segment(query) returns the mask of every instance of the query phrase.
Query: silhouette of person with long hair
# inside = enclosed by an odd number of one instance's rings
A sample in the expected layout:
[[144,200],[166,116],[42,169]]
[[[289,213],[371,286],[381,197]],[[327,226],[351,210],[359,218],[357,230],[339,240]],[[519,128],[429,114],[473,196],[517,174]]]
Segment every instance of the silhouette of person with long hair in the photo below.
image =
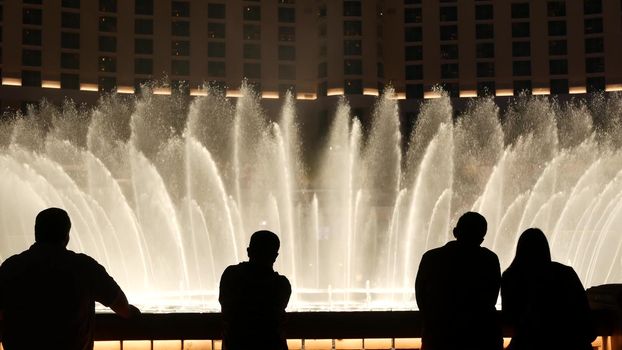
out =
[[430,250],[423,255],[416,278],[415,289],[417,302],[423,318],[423,350],[455,350],[459,349],[498,350],[502,349],[503,343],[500,326],[496,316],[495,304],[498,298],[500,283],[500,268],[498,258],[492,251],[480,246],[487,231],[487,222],[483,216],[474,212],[467,212],[460,217],[453,231],[456,240],[438,248]]
[[291,293],[291,287],[288,279],[273,270],[273,265],[277,258],[280,245],[279,238],[272,231],[256,231],[251,237],[249,246],[247,250],[249,261],[227,267],[221,276],[219,301],[221,305],[224,324],[223,348],[227,350],[246,350],[250,349],[277,350],[287,349],[287,344],[282,328],[285,312]]
[[87,255],[76,253],[67,249],[71,224],[69,216],[62,208],[48,208],[37,214],[35,222],[35,242],[28,250],[8,258],[0,267],[0,309],[3,319],[2,343],[5,350],[26,349],[52,349],[75,350],[93,349],[93,327],[96,301],[111,308],[114,312],[125,318],[140,313],[136,308],[129,304],[125,295],[119,286],[100,264]]
[[517,245],[515,257],[510,266],[503,274],[501,291],[502,299],[502,307],[504,318],[515,331],[509,346],[510,350],[533,350],[546,349],[587,350],[592,349],[591,343],[595,338],[595,333],[591,322],[589,305],[585,291],[573,268],[552,261],[548,242],[543,232],[536,228],[530,228],[522,233]]

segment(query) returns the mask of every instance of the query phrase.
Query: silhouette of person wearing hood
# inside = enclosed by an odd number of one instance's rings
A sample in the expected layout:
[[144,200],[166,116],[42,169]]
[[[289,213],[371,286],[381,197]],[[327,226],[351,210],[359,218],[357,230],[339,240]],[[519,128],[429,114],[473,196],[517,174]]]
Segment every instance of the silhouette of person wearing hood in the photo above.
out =
[[287,349],[286,339],[282,330],[286,309],[291,293],[291,287],[288,279],[273,270],[273,265],[277,258],[280,245],[279,238],[272,231],[257,231],[251,237],[249,246],[247,250],[249,261],[227,267],[221,276],[219,301],[221,305],[224,324],[223,347],[227,350],[246,350],[251,349],[274,350],[282,350]]
[[522,233],[517,244],[516,255],[509,268],[503,273],[501,290],[503,315],[505,319],[515,331],[509,346],[510,350],[537,350],[544,349],[591,350],[591,343],[595,338],[595,332],[591,322],[590,309],[585,291],[575,271],[570,267],[552,261],[548,243],[544,233],[536,228],[530,228]]
[[423,350],[455,350],[459,349],[496,350],[502,349],[503,342],[500,327],[496,315],[495,305],[498,298],[500,283],[500,268],[498,258],[492,251],[480,246],[487,231],[487,222],[483,216],[474,212],[467,212],[460,217],[453,231],[456,240],[448,242],[445,246],[430,250],[423,255],[416,278],[415,286],[417,303],[423,317]]

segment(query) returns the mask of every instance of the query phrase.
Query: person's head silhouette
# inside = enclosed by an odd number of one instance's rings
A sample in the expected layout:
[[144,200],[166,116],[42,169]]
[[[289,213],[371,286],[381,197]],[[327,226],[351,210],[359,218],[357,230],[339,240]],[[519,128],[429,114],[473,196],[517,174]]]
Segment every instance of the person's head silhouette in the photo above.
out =
[[36,216],[35,225],[35,242],[50,245],[59,245],[66,246],[69,241],[69,233],[71,226],[71,221],[66,211],[62,209],[52,207],[42,211]]
[[545,235],[539,228],[529,228],[522,233],[517,243],[516,254],[511,266],[518,267],[536,267],[545,265],[551,262],[551,257],[549,245]]
[[274,263],[278,255],[278,251],[280,246],[280,241],[277,235],[270,231],[262,230],[254,233],[251,237],[249,246],[247,249],[248,256],[250,262],[271,267]]
[[453,231],[454,236],[458,241],[479,246],[483,242],[487,229],[487,223],[485,218],[481,214],[474,212],[465,212],[459,219]]

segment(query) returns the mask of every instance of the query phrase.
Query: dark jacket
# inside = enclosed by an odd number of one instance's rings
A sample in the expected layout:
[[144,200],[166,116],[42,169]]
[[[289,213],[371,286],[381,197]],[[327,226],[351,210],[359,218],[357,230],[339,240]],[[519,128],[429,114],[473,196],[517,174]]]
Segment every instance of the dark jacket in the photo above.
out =
[[248,262],[244,262],[237,265],[229,266],[223,273],[220,283],[220,291],[219,300],[222,310],[224,324],[223,345],[226,350],[247,350],[252,348],[266,350],[280,350],[287,349],[286,339],[282,330],[285,314],[285,310],[291,294],[291,287],[288,279],[269,268],[262,267]]
[[500,350],[502,346],[501,330],[496,318],[495,305],[498,298],[500,279],[500,268],[497,256],[486,248],[453,240],[442,247],[427,251],[422,258],[416,280],[416,299],[424,320],[423,345],[425,350],[450,350],[463,349]]
[[589,304],[584,290],[578,277],[572,268],[555,262],[550,262],[543,266],[539,266],[528,271],[510,267],[504,272],[502,280],[502,304],[504,317],[514,330],[514,334],[510,346],[511,350],[533,350],[546,349],[587,350],[592,349],[591,343],[595,338],[595,333],[591,322]]

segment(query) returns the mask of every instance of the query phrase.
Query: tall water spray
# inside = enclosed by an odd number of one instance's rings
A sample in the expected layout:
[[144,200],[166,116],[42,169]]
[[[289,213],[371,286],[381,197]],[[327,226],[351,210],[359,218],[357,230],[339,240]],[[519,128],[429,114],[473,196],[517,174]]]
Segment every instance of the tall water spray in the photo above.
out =
[[575,268],[586,286],[622,280],[622,242],[618,232],[622,225],[622,99],[621,95],[593,96],[589,104],[580,100],[564,103],[541,97],[519,97],[503,113],[490,97],[474,99],[456,119],[448,96],[423,102],[411,134],[402,136],[397,102],[391,90],[378,99],[369,124],[353,118],[346,98],[340,100],[317,158],[317,165],[311,166],[302,143],[302,127],[291,95],[285,97],[278,122],[270,122],[251,90],[243,88],[241,97],[234,101],[212,93],[187,103],[184,99],[147,93],[132,99],[108,96],[92,109],[79,108],[69,102],[59,109],[46,103],[24,115],[8,116],[0,126],[0,225],[0,260],[26,249],[33,240],[33,220],[38,211],[49,206],[66,207],[73,221],[70,249],[87,253],[102,263],[139,305],[170,310],[215,310],[219,277],[226,266],[245,259],[249,234],[261,228],[277,232],[283,241],[276,269],[289,277],[295,290],[290,309],[414,309],[413,284],[422,253],[451,239],[451,230],[459,214],[474,209],[486,216],[490,229],[483,244],[498,253],[504,269],[512,259],[518,235],[528,227],[541,227],[548,236],[554,258]]

